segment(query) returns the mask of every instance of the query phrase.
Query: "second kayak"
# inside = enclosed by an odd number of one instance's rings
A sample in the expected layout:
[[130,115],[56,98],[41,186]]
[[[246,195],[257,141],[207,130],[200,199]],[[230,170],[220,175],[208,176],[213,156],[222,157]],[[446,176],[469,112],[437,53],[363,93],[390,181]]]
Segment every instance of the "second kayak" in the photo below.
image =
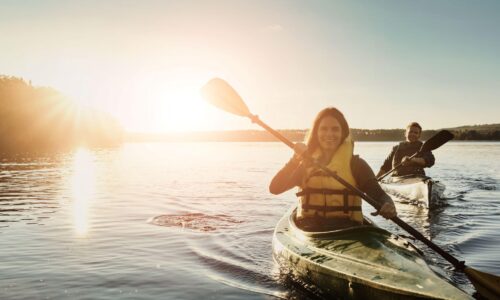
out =
[[438,181],[436,181],[429,177],[425,176],[402,176],[400,177],[392,177],[387,180],[380,183],[381,187],[389,194],[395,196],[396,200],[407,202],[412,204],[421,205],[427,208],[433,208],[442,205],[443,193],[445,189],[445,185]]

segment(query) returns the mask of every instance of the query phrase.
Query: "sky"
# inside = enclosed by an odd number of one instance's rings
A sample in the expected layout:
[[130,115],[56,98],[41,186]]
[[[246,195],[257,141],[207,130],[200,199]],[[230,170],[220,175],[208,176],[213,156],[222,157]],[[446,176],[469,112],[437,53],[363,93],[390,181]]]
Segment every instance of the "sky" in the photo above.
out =
[[274,128],[302,129],[309,128],[317,112],[328,106],[340,108],[352,128],[403,128],[411,121],[417,121],[427,130],[465,125],[500,123],[500,1],[424,1],[242,1],[238,0],[116,1],[0,0],[0,74],[21,77],[35,85],[52,87],[82,105],[109,112],[130,132],[146,132],[257,129],[250,121],[218,110],[202,100],[199,90],[210,78],[219,77],[227,81],[238,91],[253,113]]

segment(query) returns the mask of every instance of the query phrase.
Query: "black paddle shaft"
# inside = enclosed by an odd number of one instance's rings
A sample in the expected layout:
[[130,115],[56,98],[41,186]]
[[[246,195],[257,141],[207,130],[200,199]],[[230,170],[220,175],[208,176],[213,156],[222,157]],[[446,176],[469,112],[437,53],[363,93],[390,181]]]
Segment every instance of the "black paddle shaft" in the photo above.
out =
[[[421,241],[439,254],[456,268],[462,270],[465,268],[465,262],[457,259],[432,242],[411,226],[396,216],[390,219],[416,238]],[[376,209],[378,210],[382,207],[377,201],[358,188],[352,185],[339,176],[338,176],[336,172],[332,171],[326,167],[314,161],[312,157],[304,153],[301,156],[305,159],[313,162],[314,166],[319,168],[332,177],[351,191],[355,193],[366,201]],[[265,129],[292,149],[294,150],[295,144],[259,119],[257,115],[250,115],[248,116],[252,121]]]

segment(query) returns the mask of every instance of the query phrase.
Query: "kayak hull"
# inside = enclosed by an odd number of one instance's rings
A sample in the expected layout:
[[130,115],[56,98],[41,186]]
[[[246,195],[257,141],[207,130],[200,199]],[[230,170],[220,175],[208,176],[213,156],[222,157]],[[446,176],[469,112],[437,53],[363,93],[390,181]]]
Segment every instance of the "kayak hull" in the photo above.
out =
[[443,205],[443,193],[446,187],[441,182],[433,180],[432,178],[424,176],[403,176],[401,177],[393,177],[385,181],[380,184],[384,191],[391,195],[393,199],[399,202],[408,203],[425,207],[430,208],[438,207]]
[[304,281],[312,283],[325,293],[339,299],[472,299],[471,297],[432,271],[422,257],[419,250],[405,240],[371,224],[367,221],[367,225],[322,232],[307,232],[300,229],[295,225],[294,219],[295,209],[291,211],[281,219],[275,230],[273,238],[273,257],[280,266],[284,272],[290,273]]

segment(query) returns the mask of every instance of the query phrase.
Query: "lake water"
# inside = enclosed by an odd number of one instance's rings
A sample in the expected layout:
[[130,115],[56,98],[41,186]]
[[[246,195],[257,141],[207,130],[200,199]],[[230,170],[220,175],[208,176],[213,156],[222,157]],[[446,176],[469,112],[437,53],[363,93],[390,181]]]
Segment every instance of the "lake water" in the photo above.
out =
[[[317,299],[319,293],[312,287],[293,282],[278,269],[271,256],[271,242],[274,225],[296,199],[293,191],[277,196],[268,193],[268,184],[273,175],[290,158],[291,152],[281,143],[141,143],[123,145],[120,149],[91,151],[85,150],[48,157],[0,161],[0,299],[274,299],[278,298]],[[470,266],[489,273],[500,273],[500,142],[451,142],[434,152],[437,163],[427,174],[446,184],[447,205],[428,215],[424,208],[398,204],[399,216]],[[376,171],[394,143],[378,142],[356,143],[356,150]],[[436,269],[470,294],[474,290],[462,273],[454,271],[441,257],[422,246],[427,259],[436,265]],[[406,234],[401,229],[377,216],[374,222],[395,233]],[[363,206],[366,212],[374,211],[368,206]]]

